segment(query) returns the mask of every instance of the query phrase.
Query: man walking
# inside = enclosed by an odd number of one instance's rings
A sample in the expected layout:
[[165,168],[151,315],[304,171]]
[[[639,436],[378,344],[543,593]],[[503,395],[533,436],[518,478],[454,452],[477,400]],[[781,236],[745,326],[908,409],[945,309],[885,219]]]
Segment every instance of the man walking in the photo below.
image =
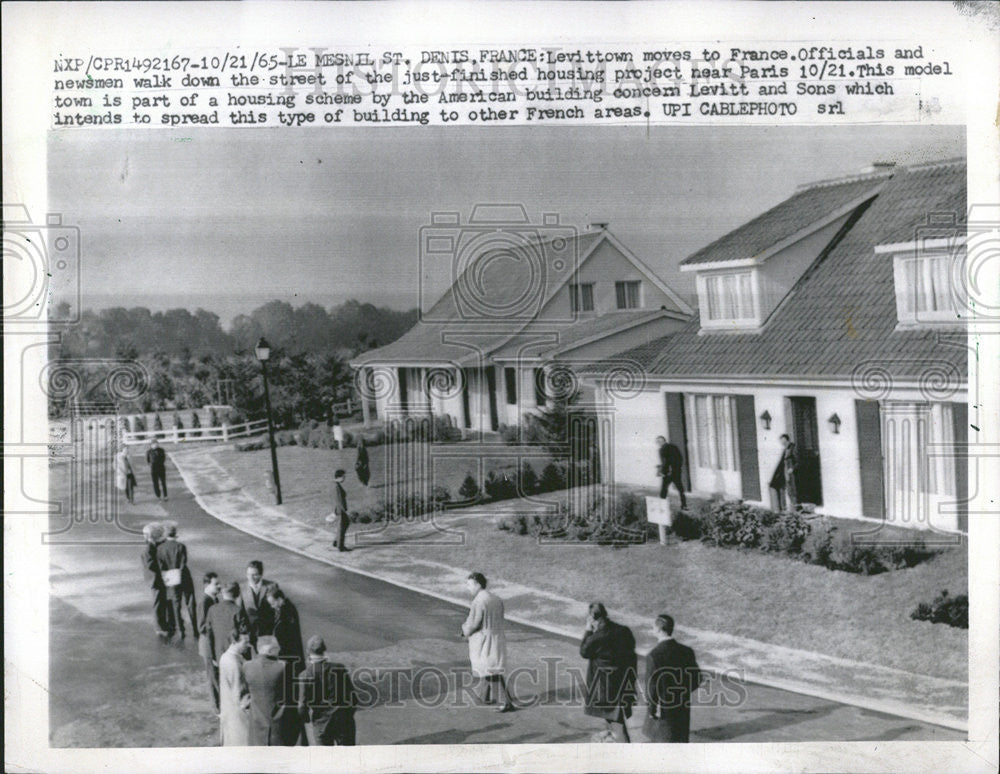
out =
[[156,634],[163,640],[173,636],[174,627],[171,609],[167,599],[167,595],[158,560],[157,547],[162,540],[163,528],[159,523],[151,523],[144,526],[143,531],[145,542],[141,555],[145,576],[153,592],[153,609]]
[[161,499],[161,489],[164,502],[168,499],[167,492],[165,462],[166,458],[165,451],[159,447],[158,441],[155,438],[150,441],[150,447],[146,453],[146,460],[149,465],[154,493],[157,499]]
[[506,642],[504,630],[504,607],[501,599],[486,590],[487,580],[481,573],[472,572],[465,581],[472,598],[469,615],[462,627],[462,633],[468,640],[471,666],[474,675],[487,681],[481,699],[488,704],[494,700],[493,685],[497,688],[497,698],[501,703],[496,712],[512,712],[515,708],[508,691],[504,676],[506,661]]
[[653,632],[659,642],[648,654],[646,660],[646,677],[645,682],[648,714],[642,730],[650,742],[689,743],[691,700],[692,694],[696,691],[704,676],[697,663],[694,652],[690,647],[681,644],[673,638],[674,621],[671,616],[663,614],[654,619]]
[[584,713],[589,716],[599,717],[605,720],[607,728],[600,741],[630,742],[626,721],[631,715],[635,697],[637,658],[635,652],[635,639],[630,629],[611,620],[608,616],[605,606],[599,602],[590,603],[586,629],[580,647],[580,655],[589,661],[587,675],[587,690]]
[[294,746],[302,733],[302,724],[297,705],[294,700],[294,683],[291,665],[278,659],[279,647],[277,640],[271,636],[263,636],[258,639],[257,656],[245,664],[244,673],[250,693],[250,723],[249,744],[253,746]]
[[193,579],[187,564],[187,550],[185,545],[177,540],[177,525],[169,524],[167,528],[167,537],[157,548],[157,558],[166,589],[167,597],[172,609],[174,621],[182,641],[186,635],[182,614],[183,609],[187,611],[194,637],[198,640],[199,634]]
[[221,701],[219,714],[220,722],[220,741],[222,746],[249,746],[250,696],[244,672],[245,664],[250,652],[249,637],[247,633],[232,632],[230,636],[230,644],[219,660],[220,690]]
[[665,437],[659,436],[655,439],[658,446],[659,465],[657,470],[661,478],[660,499],[667,499],[669,485],[673,484],[679,495],[682,509],[687,507],[682,477],[683,455],[680,449],[675,445],[668,442]]
[[244,612],[249,623],[250,629],[251,642],[255,647],[258,637],[273,634],[273,611],[267,600],[268,591],[274,584],[263,577],[263,563],[258,560],[252,560],[248,563],[246,571],[247,583],[240,596],[240,605]]
[[355,711],[357,700],[352,681],[345,664],[327,661],[325,642],[320,636],[312,636],[307,644],[309,663],[298,679],[298,709],[303,723],[308,725],[310,743],[326,746],[354,746],[356,739]]
[[211,570],[203,576],[203,592],[201,608],[198,618],[200,624],[199,628],[198,651],[203,660],[205,668],[211,695],[216,712],[220,712],[219,683],[219,669],[213,660],[209,638],[207,634],[207,619],[209,610],[217,602],[221,588],[217,573]]
[[233,632],[250,634],[250,627],[245,612],[236,602],[240,594],[240,586],[235,580],[224,586],[221,593],[222,599],[212,605],[208,611],[206,623],[204,628],[209,642],[209,651],[216,666],[218,666],[219,660],[230,642],[230,636]]
[[349,521],[346,492],[342,484],[347,473],[342,469],[336,469],[334,477],[335,486],[334,493],[334,513],[327,517],[329,522],[337,521],[337,532],[338,536],[333,542],[333,546],[341,552],[350,551],[345,542]]

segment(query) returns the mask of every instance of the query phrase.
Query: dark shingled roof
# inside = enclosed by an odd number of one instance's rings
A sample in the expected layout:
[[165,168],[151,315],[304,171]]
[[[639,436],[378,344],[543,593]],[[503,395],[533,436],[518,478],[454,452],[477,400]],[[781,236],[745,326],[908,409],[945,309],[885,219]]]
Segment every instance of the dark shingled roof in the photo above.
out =
[[[951,383],[966,381],[967,351],[964,332],[937,328],[897,330],[892,256],[875,254],[874,246],[913,241],[920,226],[939,222],[942,214],[954,215],[958,224],[963,224],[966,210],[966,165],[964,160],[898,169],[867,210],[827,256],[807,270],[758,333],[701,333],[697,317],[676,333],[620,354],[641,364],[651,376],[685,378],[752,376],[761,378],[796,377],[852,378],[870,366],[878,366],[894,378],[913,380],[947,373]],[[597,363],[593,370],[599,373],[607,368]]]
[[721,262],[752,258],[791,236],[857,201],[875,195],[888,178],[891,172],[878,172],[842,180],[817,183],[803,188],[789,198],[756,218],[723,236],[685,259],[681,265]]

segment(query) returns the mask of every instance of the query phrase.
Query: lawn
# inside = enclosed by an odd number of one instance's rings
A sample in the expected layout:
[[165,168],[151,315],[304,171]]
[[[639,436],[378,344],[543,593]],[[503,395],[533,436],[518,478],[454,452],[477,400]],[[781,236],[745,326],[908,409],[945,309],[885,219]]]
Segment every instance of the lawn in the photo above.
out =
[[[961,681],[968,678],[967,631],[909,619],[909,614],[920,601],[929,601],[943,588],[952,594],[967,593],[967,546],[955,547],[916,567],[869,576],[833,571],[777,555],[715,547],[692,541],[663,546],[655,543],[618,547],[562,542],[544,542],[498,530],[489,513],[477,519],[463,521],[464,545],[452,547],[411,542],[414,557],[471,569],[583,600],[600,599],[612,610],[623,607],[640,614],[672,613],[680,624]],[[293,518],[319,526],[331,508],[332,471],[339,466],[350,471],[346,485],[351,510],[376,499],[381,489],[364,490],[353,475],[354,450],[335,451],[284,446],[279,452],[286,511]],[[267,451],[244,452],[222,451],[214,455],[258,500],[272,502],[264,485],[269,462]],[[452,495],[474,463],[470,460],[451,463],[446,471]],[[371,449],[372,483],[384,480],[384,464],[378,447]],[[462,518],[451,513],[442,519]]]

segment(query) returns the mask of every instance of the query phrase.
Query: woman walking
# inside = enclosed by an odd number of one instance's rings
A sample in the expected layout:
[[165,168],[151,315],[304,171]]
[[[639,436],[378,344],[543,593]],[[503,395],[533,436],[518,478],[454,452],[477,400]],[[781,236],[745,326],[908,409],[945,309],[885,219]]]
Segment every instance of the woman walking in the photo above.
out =
[[[462,635],[468,639],[470,658],[473,674],[485,680],[485,688],[481,698],[487,705],[498,698],[502,703],[497,712],[509,712],[515,709],[505,683],[504,674],[506,663],[506,643],[504,631],[504,607],[501,599],[486,590],[487,580],[481,573],[473,572],[467,578],[466,585],[473,597],[468,617],[462,627]],[[494,685],[497,693],[494,697]]]

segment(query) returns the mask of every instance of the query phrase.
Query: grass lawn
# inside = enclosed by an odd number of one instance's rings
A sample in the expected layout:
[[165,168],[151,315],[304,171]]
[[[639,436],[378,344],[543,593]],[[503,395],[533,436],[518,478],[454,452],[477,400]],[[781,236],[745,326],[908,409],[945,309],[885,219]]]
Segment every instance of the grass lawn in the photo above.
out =
[[[968,631],[909,619],[909,614],[921,601],[929,601],[943,588],[953,595],[967,592],[967,547],[963,544],[913,568],[869,576],[833,571],[777,555],[708,546],[694,540],[663,547],[656,543],[619,547],[562,542],[544,542],[498,530],[489,513],[473,520],[454,512],[443,515],[443,522],[461,518],[465,541],[460,547],[411,542],[413,555],[585,600],[600,599],[612,609],[624,608],[643,614],[671,613],[680,624],[956,680],[968,680]],[[279,453],[286,512],[293,518],[319,526],[331,508],[332,473],[338,466],[350,471],[346,486],[351,510],[380,493],[374,486],[367,494],[353,475],[354,450],[335,451],[284,446]],[[261,502],[272,502],[264,486],[269,453],[222,451],[213,456]],[[473,462],[455,461],[447,470],[453,495]],[[385,479],[380,446],[370,449],[373,484]]]

